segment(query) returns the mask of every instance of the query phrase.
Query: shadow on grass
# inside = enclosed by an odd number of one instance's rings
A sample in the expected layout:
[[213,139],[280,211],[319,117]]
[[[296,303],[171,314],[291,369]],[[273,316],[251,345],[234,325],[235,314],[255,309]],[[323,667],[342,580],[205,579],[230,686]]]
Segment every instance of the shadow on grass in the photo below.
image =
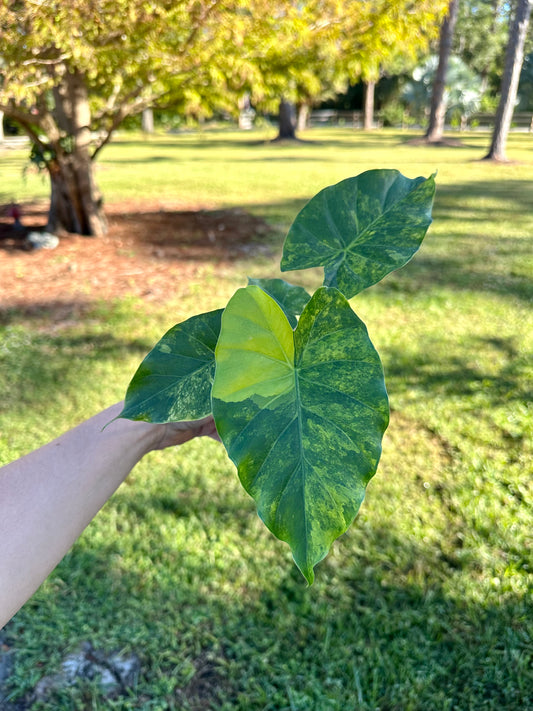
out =
[[45,300],[12,306],[6,307],[0,307],[0,326],[6,326],[19,323],[22,316],[26,320],[48,320],[50,324],[59,324],[58,328],[67,323],[71,325],[82,322],[87,316],[94,304],[89,299],[74,299],[66,300],[56,299],[54,300]]
[[[248,150],[251,148],[265,146],[271,143],[270,139],[249,138],[248,140],[234,139],[228,137],[224,138],[217,137],[215,140],[211,134],[204,139],[198,138],[196,133],[194,139],[188,140],[187,134],[181,134],[181,136],[177,136],[175,140],[161,139],[157,139],[153,141],[131,140],[120,140],[120,147],[124,147],[133,150],[145,150],[149,147],[155,150],[167,149],[175,154],[175,158],[179,159],[180,148],[186,150],[190,149],[213,152],[219,147]],[[126,158],[117,162],[129,162]],[[149,161],[149,156],[145,160]],[[134,158],[131,162],[136,162]],[[175,160],[172,156],[171,160]]]
[[465,182],[459,180],[452,185],[437,185],[437,193],[434,210],[434,217],[436,221],[463,219],[469,221],[475,221],[481,219],[490,219],[491,213],[508,214],[516,218],[521,214],[530,214],[532,205],[532,188],[531,181],[508,178],[501,181],[489,181],[485,180]]
[[[259,139],[255,137],[247,139],[222,138],[218,137],[214,138],[210,133],[203,141],[201,137],[193,140],[187,140],[186,136],[182,136],[183,141],[159,139],[150,144],[139,140],[121,140],[120,145],[135,150],[146,150],[148,144],[155,150],[169,150],[173,154],[168,160],[180,160],[180,149],[209,153],[213,154],[216,149],[223,148],[247,151],[254,148],[263,149],[267,148],[280,154],[279,160],[286,160],[283,156],[287,151],[291,151],[291,160],[312,160],[312,156],[308,154],[307,149],[318,148],[337,148],[356,151],[362,147],[381,149],[387,145],[401,145],[408,142],[408,138],[403,133],[382,135],[377,132],[369,133],[358,131],[351,131],[350,136],[353,140],[348,147],[346,141],[328,137],[321,136],[319,130],[313,130],[312,133],[304,132],[295,141],[287,140],[278,141],[275,137]],[[113,162],[124,163],[139,162],[135,159],[113,159]],[[242,160],[253,162],[258,158],[248,153]],[[140,162],[151,162],[149,156],[141,158]],[[293,153],[294,149],[304,151],[301,156]],[[265,160],[265,155],[263,151],[259,154],[259,160]],[[214,156],[209,154],[206,159],[213,160]],[[227,162],[227,157],[219,160]],[[325,160],[323,156],[316,160]],[[161,159],[156,156],[155,160]]]
[[[512,273],[512,269],[502,270],[500,261],[492,273],[486,258],[480,255],[478,259],[472,258],[462,260],[460,256],[446,257],[432,257],[423,253],[416,256],[405,271],[399,270],[380,283],[379,288],[383,293],[401,293],[405,295],[424,293],[428,294],[437,287],[459,292],[463,291],[495,294],[508,298],[518,299],[529,304],[533,298],[533,276]],[[529,257],[528,248],[522,239],[519,246]],[[513,256],[517,255],[513,250]]]
[[141,358],[145,356],[153,346],[152,341],[135,338],[129,339],[115,336],[111,333],[94,332],[91,328],[86,328],[83,333],[32,333],[15,325],[5,329],[0,342],[0,366],[3,374],[0,384],[2,395],[2,410],[23,406],[25,402],[39,405],[68,392],[76,392],[79,388],[80,374],[85,367],[92,368],[91,363],[101,363],[108,360],[117,362],[128,355],[133,354]]
[[382,353],[386,366],[387,379],[392,383],[391,387],[394,392],[399,393],[414,389],[424,393],[436,393],[450,397],[463,396],[468,398],[482,391],[488,408],[510,402],[529,402],[533,400],[533,384],[529,377],[533,354],[517,350],[516,339],[495,337],[489,338],[470,337],[463,340],[462,347],[468,350],[470,354],[494,352],[495,361],[503,363],[495,374],[493,366],[490,373],[472,364],[473,360],[471,355],[467,360],[458,355],[445,355],[440,351],[437,359],[432,352],[419,350],[406,354],[404,350],[388,346],[382,347]]
[[[22,668],[36,658],[46,659],[52,648],[70,648],[90,636],[94,642],[133,650],[142,657],[142,673],[137,689],[129,694],[139,703],[157,703],[160,708],[219,709],[299,711],[356,709],[360,711],[482,708],[493,711],[524,709],[533,705],[533,688],[529,683],[532,657],[531,606],[525,598],[508,592],[500,601],[481,599],[474,586],[460,598],[447,592],[450,578],[461,573],[477,578],[480,572],[480,559],[452,567],[429,545],[396,536],[391,530],[366,528],[356,556],[350,555],[349,542],[342,545],[342,559],[331,557],[319,566],[316,585],[307,589],[298,571],[288,562],[284,574],[254,563],[253,552],[243,538],[241,565],[249,566],[249,584],[235,585],[230,571],[208,562],[208,542],[205,551],[182,559],[174,570],[163,569],[154,549],[152,580],[122,564],[118,539],[95,550],[79,544],[54,574],[55,584],[37,596],[6,630],[7,642],[13,646]],[[24,649],[31,625],[37,634],[47,629],[61,629],[61,635],[34,637],[31,650]],[[31,685],[19,675],[20,711],[29,708],[23,701],[31,698]],[[75,686],[68,692],[71,702],[57,708],[70,708],[78,693]]]
[[[288,156],[284,154],[280,147],[278,155],[267,155],[263,152],[254,155],[249,153],[249,151],[241,156],[237,155],[231,157],[231,163],[250,163],[254,164],[278,162],[285,163],[289,160],[293,162],[311,163],[312,162],[321,163],[328,162],[328,158],[322,154],[315,156],[310,155],[307,153],[300,155],[292,153]],[[175,151],[172,155],[164,156],[154,154],[149,156],[127,159],[129,158],[114,158],[112,164],[134,165],[138,164],[163,163],[165,162],[178,164],[184,160],[188,162],[192,159],[189,154],[185,158]],[[227,165],[230,161],[227,157],[223,156],[200,154],[194,156],[194,162],[198,163],[204,160],[210,164],[216,164]],[[290,148],[301,144],[297,143],[286,146]],[[270,142],[264,142],[263,146],[268,147]],[[199,148],[195,146],[189,146],[196,151]],[[336,157],[332,157],[330,161],[335,161]],[[304,146],[309,144],[302,143]]]

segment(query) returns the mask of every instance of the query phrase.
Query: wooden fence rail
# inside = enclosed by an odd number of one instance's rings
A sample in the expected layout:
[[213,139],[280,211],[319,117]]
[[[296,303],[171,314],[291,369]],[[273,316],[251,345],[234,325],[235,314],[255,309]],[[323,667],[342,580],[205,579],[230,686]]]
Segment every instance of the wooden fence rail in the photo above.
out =
[[[329,109],[322,110],[315,110],[310,113],[309,122],[309,126],[343,125],[354,128],[363,128],[363,111],[352,111]],[[461,130],[476,129],[476,128],[493,129],[495,116],[493,113],[483,112],[478,112],[468,117],[462,122]],[[533,131],[533,114],[526,112],[515,112],[512,120],[511,129]],[[383,119],[378,111],[375,117],[375,122],[378,127],[383,126]],[[406,114],[406,119],[402,124],[402,128],[408,126],[409,122]]]

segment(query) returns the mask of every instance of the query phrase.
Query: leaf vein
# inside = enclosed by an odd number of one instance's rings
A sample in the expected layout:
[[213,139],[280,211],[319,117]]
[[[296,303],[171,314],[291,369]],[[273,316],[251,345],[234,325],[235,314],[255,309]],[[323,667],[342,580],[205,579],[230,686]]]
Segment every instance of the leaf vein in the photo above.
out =
[[[334,387],[320,381],[319,382],[300,376],[298,377],[305,382],[308,382],[315,386],[318,385],[331,391],[339,394],[347,398],[357,404],[373,412],[381,417],[382,415],[381,411],[362,401],[357,398]],[[309,408],[305,408],[310,411]]]

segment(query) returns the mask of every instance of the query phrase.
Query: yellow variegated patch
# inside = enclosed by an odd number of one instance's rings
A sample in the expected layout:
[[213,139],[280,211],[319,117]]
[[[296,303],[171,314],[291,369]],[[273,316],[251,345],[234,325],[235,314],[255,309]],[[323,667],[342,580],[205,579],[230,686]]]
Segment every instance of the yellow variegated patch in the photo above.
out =
[[215,352],[217,366],[212,394],[213,398],[219,399],[229,402],[240,402],[253,397],[271,398],[280,395],[294,387],[294,340],[292,328],[279,305],[258,286],[248,286],[237,291],[228,304],[222,316],[221,334]]

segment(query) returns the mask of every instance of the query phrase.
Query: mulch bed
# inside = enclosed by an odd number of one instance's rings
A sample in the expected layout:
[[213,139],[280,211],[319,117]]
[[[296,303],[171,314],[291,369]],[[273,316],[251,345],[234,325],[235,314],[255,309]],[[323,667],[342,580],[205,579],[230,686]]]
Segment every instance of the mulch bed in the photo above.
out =
[[168,204],[164,206],[123,202],[109,206],[106,211],[109,223],[109,233],[101,239],[68,234],[61,234],[59,245],[54,249],[31,250],[26,239],[29,232],[43,230],[46,223],[46,204],[23,205],[21,222],[25,228],[16,230],[12,217],[7,216],[7,210],[0,207],[0,313],[15,309],[24,313],[45,309],[62,311],[103,299],[110,300],[127,295],[141,296],[148,299],[161,298],[178,284],[195,279],[208,262],[222,268],[237,260],[269,248],[265,239],[271,229],[266,223],[242,210],[183,210]]

